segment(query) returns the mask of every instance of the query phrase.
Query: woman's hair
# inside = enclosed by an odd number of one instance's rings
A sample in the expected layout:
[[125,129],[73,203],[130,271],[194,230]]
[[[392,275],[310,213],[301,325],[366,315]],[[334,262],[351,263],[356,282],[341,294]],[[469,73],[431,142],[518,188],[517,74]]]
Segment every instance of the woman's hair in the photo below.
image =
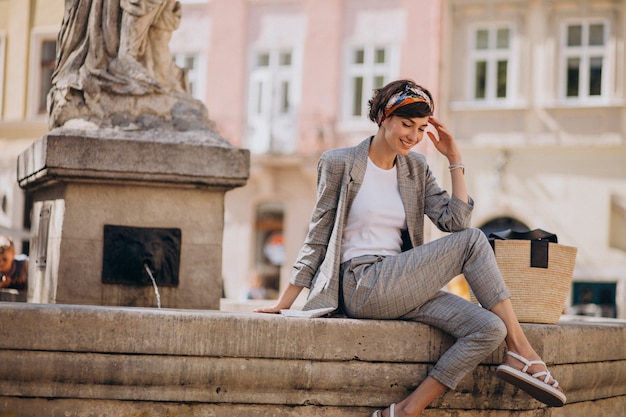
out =
[[431,93],[427,90],[408,78],[391,82],[375,91],[372,97],[369,101],[369,119],[380,126],[385,119],[392,116],[397,116],[409,118],[432,116],[434,111],[434,105]]
[[11,238],[7,236],[0,235],[0,254],[13,250],[14,250],[14,244]]

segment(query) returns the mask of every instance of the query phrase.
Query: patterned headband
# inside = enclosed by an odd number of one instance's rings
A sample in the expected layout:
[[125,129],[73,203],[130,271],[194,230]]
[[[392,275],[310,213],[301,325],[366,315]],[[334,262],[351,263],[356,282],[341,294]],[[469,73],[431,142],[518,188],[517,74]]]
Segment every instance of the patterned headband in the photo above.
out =
[[430,99],[424,91],[418,88],[414,88],[407,85],[405,89],[395,94],[390,98],[385,107],[384,112],[380,118],[379,125],[383,123],[383,121],[399,108],[412,103],[422,102],[427,104],[431,113],[432,113],[432,104]]

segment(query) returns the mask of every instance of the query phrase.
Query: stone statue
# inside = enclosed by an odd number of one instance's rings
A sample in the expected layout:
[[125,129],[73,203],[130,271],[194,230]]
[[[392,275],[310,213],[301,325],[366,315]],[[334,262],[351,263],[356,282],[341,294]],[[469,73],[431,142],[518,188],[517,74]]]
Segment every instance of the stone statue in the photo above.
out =
[[181,15],[180,3],[174,0],[121,0],[122,16],[120,31],[120,41],[117,56],[110,65],[120,74],[127,74],[137,85],[138,91],[157,92],[163,89],[184,92],[188,89],[181,69],[174,64],[169,53],[168,45],[172,32],[179,27]]
[[181,130],[211,127],[204,104],[190,96],[185,71],[174,64],[169,49],[169,42],[172,33],[181,23],[181,4],[175,0],[66,0],[64,17],[57,41],[57,63],[52,78],[52,86],[48,98],[49,122],[51,128],[60,127],[69,121],[78,119],[88,121],[99,127],[120,127],[128,129],[138,129],[172,127]]

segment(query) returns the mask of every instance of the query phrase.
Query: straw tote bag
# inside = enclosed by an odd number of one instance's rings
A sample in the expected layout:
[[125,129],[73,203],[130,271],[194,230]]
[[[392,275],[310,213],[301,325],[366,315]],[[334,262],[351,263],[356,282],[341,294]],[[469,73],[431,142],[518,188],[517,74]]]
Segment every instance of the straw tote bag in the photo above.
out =
[[[556,235],[539,229],[526,232],[519,232],[508,230],[490,234],[489,240],[493,248],[498,266],[511,293],[511,301],[519,322],[531,323],[556,324],[564,310],[566,300],[570,290],[577,251],[577,248],[558,244]],[[472,293],[472,299],[476,300]]]

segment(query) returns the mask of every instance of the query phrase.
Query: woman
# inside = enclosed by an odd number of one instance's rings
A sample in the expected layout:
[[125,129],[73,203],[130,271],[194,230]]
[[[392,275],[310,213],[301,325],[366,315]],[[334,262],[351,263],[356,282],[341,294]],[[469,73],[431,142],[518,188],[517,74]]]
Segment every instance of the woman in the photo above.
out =
[[[442,355],[426,379],[408,396],[400,402],[374,413],[373,417],[390,417],[418,416],[433,399],[452,388],[505,340],[507,350],[504,363],[498,368],[497,375],[549,405],[563,406],[566,397],[525,336],[512,308],[510,297],[487,239],[480,230],[469,228],[473,200],[467,195],[461,154],[452,135],[440,121],[433,117],[432,94],[411,80],[398,80],[378,89],[370,101],[369,118],[378,125],[377,133],[357,146],[327,151],[321,156],[318,166],[318,194],[309,230],[294,267],[290,282],[274,305],[254,310],[267,313],[286,313],[304,287],[311,289],[303,309],[306,316],[319,316],[340,311],[353,318],[414,320],[440,328],[457,338],[456,343]],[[410,150],[423,139],[429,123],[438,133],[426,132],[436,149],[448,159],[452,188],[452,196],[439,187],[423,156]],[[482,306],[440,289],[462,272]],[[429,243],[423,243],[424,215],[449,235]]]
[[28,266],[28,259],[24,256],[16,256],[14,242],[9,236],[0,236],[0,288],[8,288],[20,290],[27,290]]

